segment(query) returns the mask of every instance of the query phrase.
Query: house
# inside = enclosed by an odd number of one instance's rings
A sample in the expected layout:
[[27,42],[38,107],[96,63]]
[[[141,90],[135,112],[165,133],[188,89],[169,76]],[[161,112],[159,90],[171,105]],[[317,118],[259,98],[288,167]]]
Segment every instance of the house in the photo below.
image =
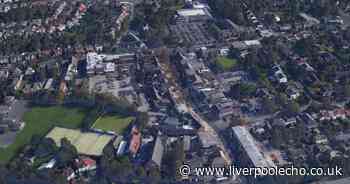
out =
[[344,24],[344,20],[339,16],[334,16],[330,17],[325,17],[323,20],[323,21],[325,24],[336,25],[342,25]]
[[5,80],[9,77],[9,73],[8,69],[1,69],[0,67],[0,80]]
[[346,142],[350,141],[350,132],[342,132],[338,133],[335,137],[335,140],[339,142]]
[[272,99],[273,97],[273,96],[269,91],[267,88],[258,88],[256,92],[256,95],[261,98],[265,98]]
[[26,76],[30,76],[34,74],[35,72],[35,71],[32,67],[28,67],[25,73]]
[[288,86],[285,92],[286,92],[287,97],[291,100],[295,100],[301,95],[299,91],[296,87],[292,86]]
[[210,25],[211,31],[217,39],[221,41],[228,42],[234,41],[238,39],[241,33],[245,31],[244,28],[243,28],[238,25],[237,25],[230,20],[228,19],[226,19],[222,21],[218,21],[215,25],[214,23]]
[[304,125],[305,123],[307,129],[310,130],[311,130],[318,127],[318,124],[314,118],[308,113],[302,113],[296,118],[299,120],[303,122],[304,122]]
[[292,118],[282,118],[274,119],[272,123],[273,128],[275,126],[277,126],[287,128],[291,128],[296,126],[297,120],[295,117],[290,117]]
[[318,115],[320,121],[327,121],[339,119],[345,119],[349,117],[350,117],[350,110],[343,109],[341,108],[337,108],[339,109],[331,110],[321,110]]
[[44,87],[45,90],[49,90],[52,89],[53,81],[53,79],[51,78],[47,80]]
[[313,137],[315,144],[327,144],[328,142],[328,140],[326,136],[322,134],[317,134]]
[[220,119],[225,119],[229,120],[231,116],[239,115],[240,113],[240,109],[234,101],[227,99],[226,100],[219,103],[215,103],[212,108],[215,115],[216,116]]
[[272,70],[273,75],[271,76],[270,77],[271,80],[276,81],[279,83],[287,83],[288,81],[286,74],[285,74],[279,65],[277,65],[273,67]]
[[196,130],[184,128],[182,127],[178,127],[170,125],[160,125],[159,127],[159,131],[163,132],[161,133],[169,137],[173,137],[188,136],[192,136],[196,134]]
[[228,72],[222,73],[218,75],[219,81],[221,81],[222,82],[224,86],[230,86],[238,83],[242,81],[244,81],[248,79],[248,73],[247,73],[244,71],[237,71],[233,72]]
[[178,118],[173,117],[169,117],[165,119],[164,122],[165,124],[175,126],[180,126],[182,124],[178,119]]
[[108,73],[109,72],[114,72],[115,70],[115,63],[109,62],[105,64],[104,72]]

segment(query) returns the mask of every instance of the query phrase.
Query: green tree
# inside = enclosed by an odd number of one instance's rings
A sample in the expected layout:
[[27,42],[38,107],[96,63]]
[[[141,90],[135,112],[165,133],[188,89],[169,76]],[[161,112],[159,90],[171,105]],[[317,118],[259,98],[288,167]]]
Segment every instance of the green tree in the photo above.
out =
[[225,18],[231,19],[233,21],[238,24],[242,24],[241,25],[245,24],[245,21],[243,12],[243,8],[241,2],[238,0],[210,0],[209,3],[210,7],[219,15]]
[[350,97],[350,84],[346,84],[344,87],[344,94],[346,97]]
[[291,114],[295,114],[299,112],[300,112],[300,107],[298,103],[293,101],[287,104],[287,110],[286,108],[287,112],[293,113]]
[[252,84],[244,83],[239,83],[239,84],[232,86],[230,91],[230,95],[236,98],[243,98],[254,95],[254,94],[256,91],[256,86]]
[[263,100],[263,104],[265,113],[270,113],[268,114],[276,112],[278,110],[278,106],[276,104],[273,100],[268,98],[264,98]]
[[151,183],[155,183],[156,184],[160,183],[161,179],[161,175],[160,171],[158,167],[151,167],[148,172],[148,176],[151,182]]
[[138,114],[137,112],[136,123],[136,125],[140,128],[138,129],[142,131],[147,125],[149,118],[147,113],[145,112],[139,112]]
[[67,138],[63,138],[62,140],[61,138],[61,146],[57,154],[58,165],[61,166],[65,166],[76,158],[77,158],[78,154],[78,152],[76,148],[71,143]]
[[146,173],[145,169],[141,166],[138,166],[138,168],[137,166],[135,170],[136,176],[143,178],[147,176]]
[[287,105],[289,100],[288,99],[287,95],[283,93],[279,93],[277,96],[277,100],[278,104],[281,104],[279,105],[283,106]]
[[42,157],[46,157],[46,156],[55,154],[58,150],[58,148],[55,143],[51,138],[43,138],[45,139],[41,140],[40,144],[38,144],[35,151],[37,156]]

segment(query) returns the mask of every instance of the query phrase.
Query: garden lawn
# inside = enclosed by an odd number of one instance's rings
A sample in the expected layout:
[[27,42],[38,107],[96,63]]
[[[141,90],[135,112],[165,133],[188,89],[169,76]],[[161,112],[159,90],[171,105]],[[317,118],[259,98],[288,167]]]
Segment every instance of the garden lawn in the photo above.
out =
[[103,116],[99,118],[98,118],[94,124],[92,128],[93,128],[105,131],[110,131],[114,132],[118,134],[122,134],[127,128],[129,125],[134,119],[133,117],[129,117],[113,116]]
[[231,70],[233,68],[237,65],[237,61],[235,59],[231,59],[226,57],[218,57],[216,61],[216,65],[221,69],[227,71],[227,70]]
[[26,144],[30,143],[32,136],[35,135],[43,136],[47,134],[50,129],[55,126],[58,126],[66,128],[79,128],[87,112],[86,110],[78,108],[69,108],[58,106],[53,107],[34,107],[29,111],[25,113],[23,119],[26,123],[24,129],[19,132],[16,138],[15,142],[6,148],[0,148],[0,163],[6,163]]

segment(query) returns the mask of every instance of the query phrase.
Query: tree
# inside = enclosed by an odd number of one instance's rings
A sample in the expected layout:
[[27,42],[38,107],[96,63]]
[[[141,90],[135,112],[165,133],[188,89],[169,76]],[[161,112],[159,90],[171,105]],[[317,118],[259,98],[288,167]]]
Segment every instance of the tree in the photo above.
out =
[[273,100],[268,98],[264,98],[263,101],[263,102],[265,113],[269,113],[268,114],[276,112],[278,110],[278,106],[276,104]]
[[141,166],[137,166],[139,167],[136,167],[135,172],[137,177],[143,178],[146,177],[146,173],[145,169]]
[[283,93],[279,93],[277,96],[277,100],[278,104],[281,104],[279,105],[284,106],[288,104],[288,99],[287,95],[286,95]]
[[153,181],[150,183],[154,183],[156,184],[160,183],[161,177],[160,171],[158,167],[151,167],[148,171],[148,176],[150,180],[151,181]]
[[346,84],[344,87],[344,93],[345,97],[348,97],[349,99],[350,95],[350,84]]
[[136,121],[136,125],[137,125],[140,131],[142,131],[147,125],[149,118],[147,113],[145,112],[140,112],[138,113],[137,114]]
[[55,173],[51,175],[53,176],[52,179],[55,183],[56,184],[66,184],[68,183],[67,180],[66,176],[61,173]]
[[165,156],[163,158],[164,167],[168,168],[164,171],[166,176],[167,176],[173,179],[171,180],[179,180],[181,179],[181,175],[179,174],[178,170],[183,163],[185,158],[184,149],[183,140],[178,139],[177,141],[172,144],[172,147],[170,151],[166,152]]
[[229,51],[229,57],[231,58],[235,58],[236,59],[240,58],[240,53],[241,53],[239,49],[232,47],[231,47]]
[[7,178],[8,171],[5,166],[1,165],[0,166],[0,184],[6,184],[7,183],[6,180],[6,176]]
[[57,154],[57,159],[59,167],[60,166],[65,166],[76,158],[77,158],[78,154],[77,149],[71,143],[67,138],[63,138],[62,140],[61,138],[61,146]]
[[236,98],[244,98],[250,96],[254,94],[256,90],[256,86],[252,84],[245,83],[242,83],[232,86],[230,92],[231,96],[235,97]]
[[282,130],[278,127],[274,128],[272,130],[271,136],[272,134],[271,141],[272,145],[277,148],[280,148],[284,143],[283,139],[284,141],[284,139]]
[[292,19],[295,19],[295,16],[296,18],[300,10],[300,4],[298,0],[290,0],[289,5],[290,5],[289,10],[289,14]]
[[350,109],[350,102],[347,102],[345,105],[346,108]]
[[301,56],[306,56],[311,57],[313,53],[313,49],[312,47],[314,44],[314,40],[310,38],[304,38],[302,39],[297,41],[294,47],[294,48],[298,54],[303,55]]
[[31,141],[30,144],[34,147],[40,144],[41,140],[41,136],[40,136],[36,134],[31,137]]
[[238,0],[210,0],[209,3],[210,6],[214,11],[216,13],[220,16],[230,19],[236,23],[241,25],[245,24],[245,21],[243,12],[243,8],[241,2]]
[[111,166],[110,170],[111,169],[108,173],[110,173],[110,175],[114,175],[116,174],[123,179],[132,173],[133,169],[129,159],[127,156],[121,156],[117,158],[113,160],[112,159]]
[[299,104],[293,101],[287,104],[287,110],[286,108],[287,112],[293,113],[291,114],[295,114],[299,112],[300,111],[300,107]]
[[58,148],[55,143],[51,138],[44,138],[37,147],[35,151],[35,154],[39,157],[44,157],[55,154],[57,152]]
[[100,160],[100,166],[102,173],[106,173],[106,176],[108,176],[108,172],[110,172],[111,168],[111,164],[114,159],[115,159],[115,155],[114,148],[112,144],[108,144],[103,150],[103,153]]
[[334,3],[334,1],[332,0],[319,0],[317,1],[313,1],[313,4],[311,9],[311,13],[316,16],[323,16],[336,15],[338,13],[338,9],[336,5],[338,3]]
[[[103,154],[100,161],[100,166],[104,177],[111,179],[109,180],[118,181],[128,181],[128,176],[130,176],[133,172],[133,168],[131,163],[128,157],[126,156],[122,156],[116,157],[115,155],[114,148],[112,144],[108,144],[103,150]],[[136,171],[143,172],[139,170],[138,170]]]

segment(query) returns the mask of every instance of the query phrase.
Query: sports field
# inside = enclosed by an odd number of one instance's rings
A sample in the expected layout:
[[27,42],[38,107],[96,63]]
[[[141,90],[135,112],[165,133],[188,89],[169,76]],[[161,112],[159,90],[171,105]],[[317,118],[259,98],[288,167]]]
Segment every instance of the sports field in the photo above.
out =
[[48,132],[52,127],[57,126],[69,128],[78,128],[81,124],[87,112],[83,109],[77,108],[67,108],[59,106],[55,106],[53,107],[35,107],[31,109],[25,113],[23,119],[26,123],[24,129],[18,133],[15,142],[6,148],[0,149],[0,163],[6,163],[18,152],[21,147],[30,142],[32,136],[35,135],[43,136],[48,133]]
[[103,116],[99,118],[98,118],[94,124],[93,124],[92,128],[101,130],[106,131],[110,131],[114,132],[118,134],[122,134],[124,131],[134,119],[133,117],[129,117],[113,116]]
[[79,130],[68,129],[66,128],[55,127],[55,128],[50,131],[50,133],[45,137],[51,138],[54,140],[57,146],[60,146],[62,138],[66,138],[76,147],[79,154],[81,154],[93,156],[100,156],[102,153],[105,146],[112,140],[114,136],[109,135],[90,132],[82,132]]

